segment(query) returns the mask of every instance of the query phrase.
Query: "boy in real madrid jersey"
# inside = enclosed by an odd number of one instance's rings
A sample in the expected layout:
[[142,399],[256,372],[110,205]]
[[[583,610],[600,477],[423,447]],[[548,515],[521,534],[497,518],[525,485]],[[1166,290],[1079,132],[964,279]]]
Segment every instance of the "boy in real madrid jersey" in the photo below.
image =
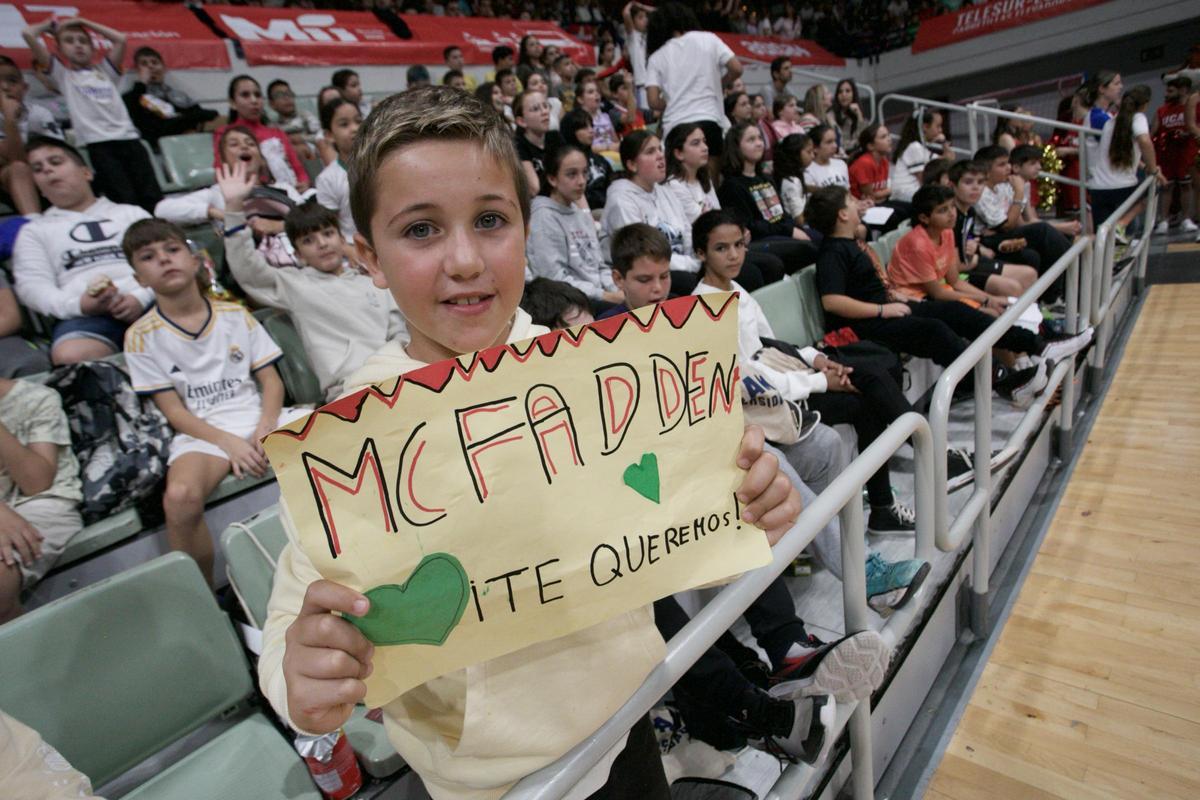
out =
[[172,548],[192,555],[211,584],[214,544],[202,514],[207,497],[231,469],[236,477],[264,475],[269,465],[259,440],[276,427],[281,414],[284,389],[274,363],[282,357],[281,350],[249,312],[240,305],[214,300],[203,295],[196,278],[200,263],[187,246],[185,234],[175,224],[152,218],[131,225],[121,244],[139,283],[155,291],[156,305],[129,328],[125,337],[126,360],[135,391],[152,397],[176,432],[170,447],[167,485],[163,500],[168,541]]

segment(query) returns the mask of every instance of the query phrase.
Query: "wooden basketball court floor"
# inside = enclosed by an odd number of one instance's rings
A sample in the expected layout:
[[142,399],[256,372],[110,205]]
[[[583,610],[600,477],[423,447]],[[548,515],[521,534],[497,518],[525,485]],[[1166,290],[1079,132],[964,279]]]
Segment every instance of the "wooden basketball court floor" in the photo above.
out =
[[1152,286],[1099,414],[1024,586],[925,795],[929,800],[1050,800],[1200,798],[1200,284]]

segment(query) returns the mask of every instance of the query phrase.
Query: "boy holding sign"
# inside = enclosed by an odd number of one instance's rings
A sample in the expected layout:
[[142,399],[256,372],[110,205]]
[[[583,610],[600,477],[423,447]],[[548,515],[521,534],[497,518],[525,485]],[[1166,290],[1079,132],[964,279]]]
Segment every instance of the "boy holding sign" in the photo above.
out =
[[[408,323],[411,342],[386,344],[346,385],[361,386],[462,354],[544,333],[520,309],[529,202],[524,176],[505,123],[470,96],[447,87],[429,87],[393,96],[379,105],[360,130],[349,172],[358,249],[378,286],[390,289]],[[665,646],[644,606],[559,638],[550,639],[428,681],[384,704],[384,721],[393,745],[421,777],[433,798],[498,798],[517,780],[553,762],[609,719],[663,658]],[[365,595],[323,578],[296,544],[297,532],[285,513],[291,540],[279,559],[259,667],[262,688],[277,711],[303,732],[322,733],[338,729],[365,694],[376,650],[359,629],[339,615],[365,616],[371,604]],[[642,721],[585,776],[570,797],[666,798],[669,794],[651,729]],[[773,457],[762,452],[762,433],[754,429],[743,438],[736,463],[747,471],[738,493],[745,521],[765,530],[771,543],[789,529],[800,511],[800,500]],[[478,533],[505,537],[503,528]],[[592,700],[578,702],[581,689]]]

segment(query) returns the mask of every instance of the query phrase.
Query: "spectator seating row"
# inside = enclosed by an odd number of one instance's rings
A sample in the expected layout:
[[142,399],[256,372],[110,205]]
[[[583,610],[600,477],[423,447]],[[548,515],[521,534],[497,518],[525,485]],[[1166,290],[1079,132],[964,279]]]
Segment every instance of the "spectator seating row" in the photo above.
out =
[[[123,797],[161,800],[239,797],[282,797],[318,800],[323,796],[312,782],[304,762],[268,717],[247,704],[256,691],[250,668],[228,617],[222,613],[193,560],[176,552],[138,566],[30,612],[0,628],[0,658],[6,665],[6,680],[0,682],[0,707],[36,730],[99,788],[211,722],[237,719],[198,748],[182,748],[184,756]],[[46,656],[70,652],[70,658]]]
[[[225,558],[227,579],[250,624],[260,631],[265,625],[268,604],[278,557],[287,541],[277,506],[273,506],[240,523],[233,524],[224,531],[220,540],[220,547]],[[389,742],[383,725],[367,717],[367,709],[360,704],[343,727],[365,770],[374,777],[383,778],[395,774],[406,764]]]

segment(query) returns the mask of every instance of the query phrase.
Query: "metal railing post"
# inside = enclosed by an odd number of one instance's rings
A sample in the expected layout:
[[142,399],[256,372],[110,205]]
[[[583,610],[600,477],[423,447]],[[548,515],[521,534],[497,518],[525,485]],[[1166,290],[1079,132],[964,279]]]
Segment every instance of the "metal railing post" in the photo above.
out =
[[1078,134],[1079,148],[1079,176],[1080,184],[1079,188],[1080,218],[1081,229],[1085,235],[1089,232],[1090,211],[1088,204],[1087,191],[1088,171],[1087,142],[1084,134]]
[[988,603],[990,560],[991,505],[992,381],[992,359],[990,348],[974,366],[975,440],[974,466],[975,472],[975,491],[986,498],[974,521],[971,626],[973,633],[981,639],[986,637],[988,629]]
[[974,109],[968,106],[967,111],[968,126],[969,144],[973,155],[979,148],[978,139],[978,121]]
[[[864,517],[861,496],[851,497],[840,512],[842,561],[843,565],[843,596],[846,636],[869,629],[865,570]],[[872,757],[870,719],[871,708],[869,698],[859,702],[850,719],[850,741],[852,764],[852,787],[855,800],[871,800],[874,795],[874,781]]]
[[[1066,376],[1061,395],[1061,416],[1059,430],[1059,456],[1064,457],[1071,452],[1073,440],[1073,425],[1075,414],[1075,371],[1072,367]],[[1074,257],[1067,271],[1066,288],[1067,303],[1066,316],[1067,332],[1075,335],[1080,332],[1077,310],[1077,294],[1081,262],[1090,266],[1092,253],[1090,240],[1088,246]]]

